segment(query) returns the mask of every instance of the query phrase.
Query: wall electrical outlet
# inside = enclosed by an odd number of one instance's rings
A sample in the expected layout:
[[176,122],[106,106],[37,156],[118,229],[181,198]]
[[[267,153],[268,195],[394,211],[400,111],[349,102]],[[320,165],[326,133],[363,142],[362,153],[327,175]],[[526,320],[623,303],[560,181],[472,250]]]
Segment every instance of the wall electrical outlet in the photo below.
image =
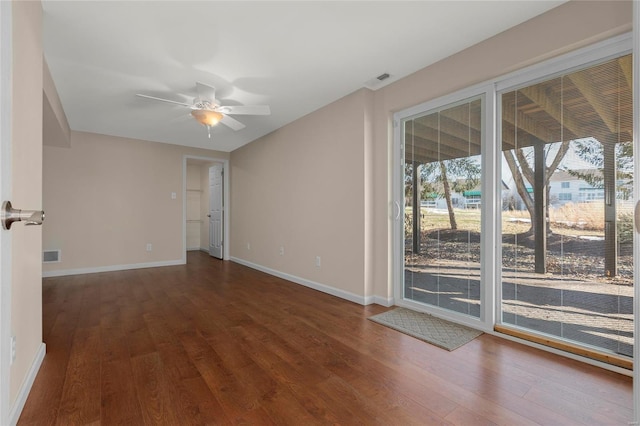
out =
[[315,261],[315,266],[319,268],[320,266],[321,268],[321,258],[320,256],[316,256]]
[[284,247],[282,246],[280,246],[279,252],[280,256],[283,256],[284,254]]
[[152,245],[151,243],[147,243],[146,246],[146,250],[147,252],[151,252],[152,250]]
[[177,196],[176,192],[171,192],[171,199],[176,199],[177,197]]
[[247,242],[247,250],[250,250],[251,248],[251,246],[249,242]]

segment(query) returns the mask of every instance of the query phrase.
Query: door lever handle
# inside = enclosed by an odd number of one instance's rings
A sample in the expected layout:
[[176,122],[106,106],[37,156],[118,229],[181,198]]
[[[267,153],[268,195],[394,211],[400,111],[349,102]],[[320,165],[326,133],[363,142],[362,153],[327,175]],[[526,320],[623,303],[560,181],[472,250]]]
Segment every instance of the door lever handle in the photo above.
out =
[[398,201],[393,201],[394,209],[397,209],[397,213],[394,214],[394,220],[399,220],[402,210]]
[[13,208],[10,201],[4,201],[2,205],[1,215],[2,229],[9,230],[14,222],[22,221],[25,222],[25,226],[34,225],[41,225],[45,218],[44,211],[34,210],[22,210]]

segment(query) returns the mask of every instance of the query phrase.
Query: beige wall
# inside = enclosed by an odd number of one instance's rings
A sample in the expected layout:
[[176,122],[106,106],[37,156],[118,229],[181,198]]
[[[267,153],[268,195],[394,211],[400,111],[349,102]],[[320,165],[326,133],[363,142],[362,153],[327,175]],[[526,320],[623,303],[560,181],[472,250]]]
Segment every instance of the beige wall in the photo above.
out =
[[[183,173],[184,155],[228,158],[228,153],[95,134],[71,131],[71,148],[44,146],[44,206],[47,216],[43,236],[45,250],[61,249],[61,263],[44,264],[44,273],[50,275],[67,271],[78,272],[85,269],[93,270],[118,266],[161,263],[180,261],[183,257]],[[146,243],[152,243],[152,252],[146,251]],[[176,199],[171,198],[171,192],[176,192]]]
[[[393,293],[393,279],[390,275],[392,258],[390,233],[392,117],[395,112],[626,31],[631,30],[631,2],[594,2],[572,1],[374,92],[358,91],[232,153],[231,158],[231,253],[233,257],[365,297],[376,296],[379,301],[389,300]],[[322,266],[319,270],[313,263],[315,255],[322,255]],[[279,245],[285,245],[285,256],[278,256]]]
[[[42,120],[43,92],[42,28],[42,10],[40,2],[13,2],[13,64],[12,123],[12,202],[16,209],[42,209]],[[10,369],[10,400],[13,405],[42,344],[41,250],[42,244],[42,228],[38,226],[25,226],[17,223],[11,228],[12,239],[11,329],[16,338],[16,359]]]
[[63,108],[47,64],[45,59],[43,62],[43,143],[46,145],[65,147],[70,147],[70,128]]
[[[363,217],[365,212],[364,181],[364,107],[369,97],[366,90],[361,90],[290,124],[231,153],[231,247],[231,256],[245,261],[361,296],[364,296],[364,247],[365,241]],[[321,268],[315,266],[315,256],[321,256]],[[285,251],[284,257],[278,253],[281,245]]]

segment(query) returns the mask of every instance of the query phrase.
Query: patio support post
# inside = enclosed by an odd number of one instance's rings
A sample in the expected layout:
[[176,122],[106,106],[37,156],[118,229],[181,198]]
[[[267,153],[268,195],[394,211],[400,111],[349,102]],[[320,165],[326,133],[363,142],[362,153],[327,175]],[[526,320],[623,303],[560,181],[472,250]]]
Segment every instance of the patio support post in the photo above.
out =
[[613,277],[617,275],[617,229],[616,206],[616,155],[615,151],[616,145],[614,141],[605,141],[603,143],[604,159],[603,168],[604,206],[605,236],[604,241],[605,247],[604,272],[606,277]]
[[413,226],[412,228],[413,232],[413,254],[420,254],[420,224],[421,220],[420,213],[420,187],[419,170],[420,164],[417,162],[413,162],[412,200]]
[[546,214],[547,192],[545,186],[545,177],[546,169],[544,148],[545,144],[541,141],[537,141],[534,146],[534,204],[535,220],[534,225],[535,247],[535,273],[546,273],[547,232],[546,219]]

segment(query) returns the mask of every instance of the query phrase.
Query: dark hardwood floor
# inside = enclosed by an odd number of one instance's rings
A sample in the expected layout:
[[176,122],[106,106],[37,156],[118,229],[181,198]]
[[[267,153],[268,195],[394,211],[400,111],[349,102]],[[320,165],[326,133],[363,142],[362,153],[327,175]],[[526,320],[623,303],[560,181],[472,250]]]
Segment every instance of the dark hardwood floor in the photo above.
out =
[[298,425],[325,424],[405,425],[416,424],[504,425],[627,424],[632,417],[632,382],[630,378],[485,334],[451,353],[367,320],[367,316],[387,310],[377,305],[364,307],[228,262],[219,261],[199,252],[188,253],[188,265],[45,279],[43,287],[44,335],[48,351],[20,419],[19,425],[150,424],[184,425],[197,424],[287,424]]

